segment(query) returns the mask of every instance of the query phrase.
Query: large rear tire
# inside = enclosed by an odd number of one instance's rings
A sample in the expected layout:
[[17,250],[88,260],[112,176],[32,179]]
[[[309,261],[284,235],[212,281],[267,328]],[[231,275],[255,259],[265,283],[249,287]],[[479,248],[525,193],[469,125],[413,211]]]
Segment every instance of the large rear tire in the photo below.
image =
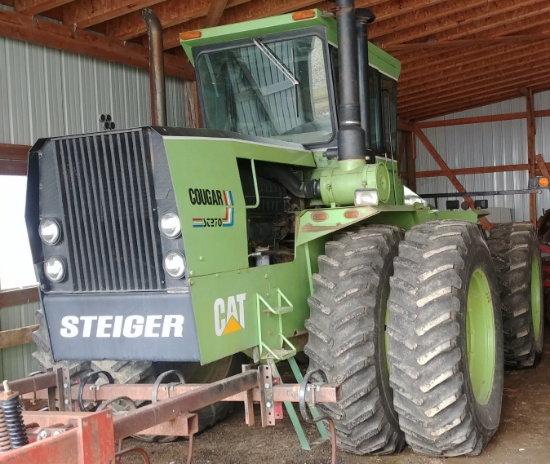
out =
[[543,351],[544,329],[544,303],[540,252],[538,248],[538,241],[534,227],[530,224],[522,223],[493,224],[488,242],[500,286],[500,296],[503,320],[504,342],[504,361],[506,366],[512,368],[530,367],[539,363]]
[[389,290],[389,280],[402,231],[393,226],[369,226],[337,235],[325,245],[325,255],[319,256],[319,273],[313,276],[314,293],[309,299],[311,314],[305,325],[309,332],[309,340],[304,351],[310,358],[309,371],[320,368],[326,373],[328,381],[342,386],[342,399],[336,404],[318,405],[322,412],[332,419],[335,425],[339,447],[354,454],[389,454],[403,449],[404,441],[392,404],[392,396],[389,384],[385,336],[386,306]]
[[499,427],[503,389],[503,339],[498,287],[488,248],[477,226],[473,224],[456,221],[436,221],[412,227],[400,245],[398,258],[394,261],[394,276],[391,280],[388,332],[389,337],[390,383],[393,388],[395,409],[408,443],[416,452],[433,456],[478,455]]

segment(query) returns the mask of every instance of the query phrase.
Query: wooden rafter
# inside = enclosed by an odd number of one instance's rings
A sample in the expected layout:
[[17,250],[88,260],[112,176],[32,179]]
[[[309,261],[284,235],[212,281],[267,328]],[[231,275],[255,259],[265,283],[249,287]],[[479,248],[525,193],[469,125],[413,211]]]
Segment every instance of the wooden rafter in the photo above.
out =
[[[20,40],[41,44],[49,47],[87,55],[102,59],[121,63],[142,68],[148,69],[148,52],[146,47],[133,44],[110,40],[100,35],[84,31],[73,32],[72,28],[48,21],[36,19],[18,13],[0,10],[0,35]],[[165,54],[165,66],[167,74],[190,80],[194,79],[194,72],[190,64],[180,57]]]
[[15,0],[14,5],[15,11],[28,15],[35,15],[54,8],[59,7],[66,4],[71,2],[71,0]]
[[[460,38],[468,34],[477,33],[490,29],[503,27],[502,22],[506,16],[510,21],[510,14],[522,14],[518,12],[519,7],[531,8],[535,4],[545,1],[543,0],[512,0],[486,1],[471,0],[464,2],[445,2],[443,11],[438,13],[432,8],[425,8],[421,17],[417,16],[406,21],[407,17],[402,19],[409,28],[375,37],[387,46],[392,44],[403,43],[416,40],[450,40]],[[460,6],[457,12],[451,9]],[[499,36],[503,32],[500,28]],[[419,22],[423,27],[418,27]]]
[[[452,75],[457,69],[461,69],[466,66],[471,67],[478,65],[482,68],[484,63],[494,64],[498,64],[513,53],[519,56],[528,55],[534,44],[532,42],[523,44],[513,44],[498,45],[487,47],[469,47],[469,49],[437,56],[430,53],[416,53],[416,61],[403,61],[404,68],[403,72],[408,80],[418,79],[422,83],[422,78],[426,79],[426,72],[418,62],[438,63],[437,72],[438,74]],[[460,58],[460,63],[456,63],[458,55]],[[534,45],[544,45],[543,42]],[[401,53],[396,55],[401,57]]]
[[212,0],[210,8],[204,22],[204,27],[212,27],[218,25],[219,22],[229,0]]
[[550,6],[546,0],[500,0],[497,2],[489,3],[483,8],[477,12],[477,16],[470,18],[467,24],[462,23],[452,28],[447,29],[435,35],[436,40],[454,40],[476,34],[492,35],[497,36],[505,34],[513,34],[525,28],[525,23],[519,27],[510,24],[510,18],[514,17],[514,24],[520,25],[524,19],[530,21],[539,17],[550,11]]
[[[162,25],[165,29],[178,24],[207,15],[211,4],[211,0],[195,0],[191,2],[183,2],[180,0],[169,0],[161,3],[153,9],[159,18]],[[106,29],[107,35],[121,40],[128,40],[142,35],[146,33],[146,27],[138,11],[124,16],[119,17],[106,23]],[[227,4],[227,8],[233,7],[242,4],[247,4],[251,0],[229,0]]]
[[67,25],[73,25],[81,29],[89,27],[135,11],[138,11],[143,8],[153,6],[162,0],[134,0],[131,2],[124,2],[108,0],[78,0],[68,4],[63,10],[63,23]]
[[[514,165],[490,166],[482,166],[467,168],[450,169],[450,171],[454,176],[463,175],[470,175],[494,173],[505,172],[512,172],[529,170],[529,164],[516,164]],[[425,171],[416,171],[416,178],[427,178],[442,177],[446,176],[446,172],[442,170],[429,170]]]
[[[487,88],[494,90],[511,84],[515,84],[519,88],[523,82],[524,87],[532,78],[550,72],[550,64],[540,60],[537,55],[522,62],[510,64],[508,71],[506,76],[499,76],[495,70],[490,67],[484,70],[478,70],[474,73],[472,68],[465,70],[461,76],[436,77],[433,84],[429,89],[425,85],[421,86],[415,86],[412,84],[401,91],[399,95],[403,104],[413,104],[419,102],[425,102],[425,98],[426,92],[430,91],[433,96],[439,93],[447,94],[449,88],[454,88],[453,98],[457,98],[461,95],[472,95],[472,85],[475,85],[475,96]],[[528,77],[525,72],[525,66],[530,66]]]
[[[528,151],[529,177],[534,177],[537,164],[535,146],[536,125],[535,116],[533,92],[531,88],[522,90],[526,97],[527,111],[527,139]],[[535,193],[529,193],[529,202],[530,220],[536,227],[537,219],[537,199]]]
[[[453,15],[463,14],[462,12],[467,8],[473,8],[487,3],[487,0],[472,0],[449,2],[431,2],[412,0],[411,3],[416,5],[415,9],[408,10],[404,10],[403,14],[398,15],[387,21],[379,21],[374,23],[370,29],[369,34],[371,38],[378,41],[382,41],[385,46],[396,43],[402,43],[422,37],[431,34],[431,28],[423,27],[418,27],[429,22],[435,27],[441,28],[446,21],[453,21]],[[400,3],[394,2],[395,8],[399,8]],[[376,9],[373,10],[377,13]]]
[[0,144],[0,175],[19,175],[23,176],[27,174],[27,163],[28,153],[31,147],[26,145],[4,144]]
[[[486,104],[494,103],[519,97],[521,96],[520,88],[529,85],[536,91],[550,89],[550,84],[548,81],[548,74],[545,70],[537,75],[533,74],[530,79],[527,79],[523,82],[513,82],[505,86],[499,86],[498,89],[487,87],[483,93],[477,89],[469,92],[465,91],[458,97],[451,97],[447,98],[443,101],[438,101],[436,96],[432,96],[431,100],[425,104],[420,103],[408,106],[407,110],[416,115],[415,120],[419,119],[423,119],[437,115],[448,114],[464,109],[474,108]],[[407,112],[401,116],[406,117]]]
[[6,290],[0,290],[0,309],[38,301],[39,301],[39,294],[38,289],[35,285],[31,287],[26,287],[18,289]]

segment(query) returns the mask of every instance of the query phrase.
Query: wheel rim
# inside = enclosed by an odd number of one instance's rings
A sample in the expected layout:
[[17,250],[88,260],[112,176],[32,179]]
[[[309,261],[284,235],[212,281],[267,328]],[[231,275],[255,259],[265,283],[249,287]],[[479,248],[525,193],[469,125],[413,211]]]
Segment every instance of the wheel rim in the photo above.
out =
[[539,264],[536,254],[532,259],[531,284],[531,306],[532,324],[536,341],[538,339],[541,332],[541,283],[541,278]]
[[483,405],[487,404],[492,392],[495,368],[496,352],[495,326],[494,321],[492,297],[488,281],[483,271],[477,269],[472,275],[469,286],[467,300],[466,326],[467,354],[470,378],[473,391],[476,401]]

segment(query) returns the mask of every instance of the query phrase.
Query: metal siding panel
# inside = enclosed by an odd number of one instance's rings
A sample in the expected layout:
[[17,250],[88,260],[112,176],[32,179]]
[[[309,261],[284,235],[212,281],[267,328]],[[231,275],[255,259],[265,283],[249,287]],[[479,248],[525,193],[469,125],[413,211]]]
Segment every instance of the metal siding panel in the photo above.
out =
[[94,69],[94,82],[96,98],[95,112],[96,110],[95,119],[95,127],[99,130],[103,129],[99,121],[99,116],[102,114],[110,114],[114,116],[112,113],[110,81],[110,63],[96,59]]
[[44,47],[27,47],[27,61],[26,63],[27,69],[33,69],[33,72],[26,72],[26,84],[30,102],[29,109],[29,115],[31,131],[30,137],[33,140],[49,135],[49,104],[48,77],[45,67],[45,63],[43,59]]
[[122,129],[127,127],[125,123],[126,119],[126,107],[124,99],[126,88],[125,82],[123,78],[124,68],[122,65],[114,63],[110,63],[110,86],[109,84],[111,103],[111,114],[116,125],[117,129]]
[[62,72],[63,93],[64,131],[61,133],[69,134],[73,134],[82,132],[82,125],[80,115],[80,88],[78,74],[79,76],[79,65],[78,60],[68,54],[62,54],[61,66]]
[[24,42],[14,41],[8,41],[7,45],[8,75],[8,103],[10,106],[10,116],[9,120],[10,128],[10,140],[6,143],[25,144],[29,142],[25,142],[31,139],[29,115],[29,98],[26,86],[26,81],[25,77],[27,73],[25,55],[27,46]]
[[80,103],[82,126],[82,132],[89,132],[96,131],[98,127],[98,98],[96,90],[95,75],[96,60],[85,56],[79,56],[79,80],[81,92],[80,93]]
[[[0,143],[11,143],[31,145],[40,137],[57,136],[102,130],[98,118],[101,113],[111,114],[118,130],[151,124],[149,85],[149,79],[147,71],[52,49],[37,45],[0,37]],[[185,119],[184,115],[183,80],[167,77],[167,102],[168,124],[174,126],[184,126]]]
[[[24,377],[33,371],[32,360],[32,352],[36,349],[34,343],[9,348],[0,351],[3,378],[9,380],[13,380]],[[0,310],[0,330],[8,330],[35,324],[35,313],[39,306],[39,303],[30,303],[8,308],[4,308]]]
[[[182,80],[173,77],[167,76],[166,80],[167,100],[167,122],[169,126],[176,127],[186,127],[187,125],[185,121],[184,84]],[[149,100],[149,95],[147,92],[147,100]]]
[[[64,105],[66,104],[63,98],[63,86],[62,63],[63,55],[61,51],[51,49],[42,46],[43,55],[43,59],[45,66],[46,91],[47,105],[46,109],[48,121],[48,131],[47,136],[59,135],[63,133],[64,123]],[[31,145],[35,141],[30,141]]]
[[0,36],[0,141],[4,141],[10,143],[10,129],[9,125],[10,115],[10,107],[8,97],[8,72],[9,68],[7,56],[7,40]]
[[[426,135],[450,168],[465,168],[479,166],[495,166],[527,163],[527,132],[526,119],[513,120],[423,129]],[[527,187],[528,177],[527,171],[457,176],[467,191],[478,191],[523,189]],[[522,112],[526,110],[525,99],[520,98],[448,115],[434,120],[449,120],[466,117],[473,117]],[[488,196],[489,206],[495,206],[511,208],[513,220],[524,221],[529,219],[528,195]],[[417,179],[419,193],[434,193],[455,192],[454,187],[445,177]],[[537,123],[537,153],[542,147],[547,148],[546,153],[550,153],[550,122],[550,118],[538,118]],[[432,157],[417,139],[417,171],[439,169]],[[445,209],[445,199],[440,199],[439,209]],[[547,95],[541,95],[550,102],[550,91]],[[539,205],[543,204],[543,198],[539,197]],[[543,107],[539,101],[538,106]]]

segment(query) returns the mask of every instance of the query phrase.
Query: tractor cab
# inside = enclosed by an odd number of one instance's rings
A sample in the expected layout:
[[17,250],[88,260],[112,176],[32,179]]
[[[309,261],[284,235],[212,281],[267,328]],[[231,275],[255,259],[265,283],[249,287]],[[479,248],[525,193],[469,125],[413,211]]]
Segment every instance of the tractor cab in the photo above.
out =
[[[317,9],[181,34],[181,44],[195,67],[204,127],[302,144],[308,148],[318,151],[337,147],[339,79],[336,20]],[[396,82],[400,69],[400,62],[370,43],[368,49],[368,123],[366,144],[372,155],[393,155],[396,145]],[[357,62],[366,63],[365,56]]]

